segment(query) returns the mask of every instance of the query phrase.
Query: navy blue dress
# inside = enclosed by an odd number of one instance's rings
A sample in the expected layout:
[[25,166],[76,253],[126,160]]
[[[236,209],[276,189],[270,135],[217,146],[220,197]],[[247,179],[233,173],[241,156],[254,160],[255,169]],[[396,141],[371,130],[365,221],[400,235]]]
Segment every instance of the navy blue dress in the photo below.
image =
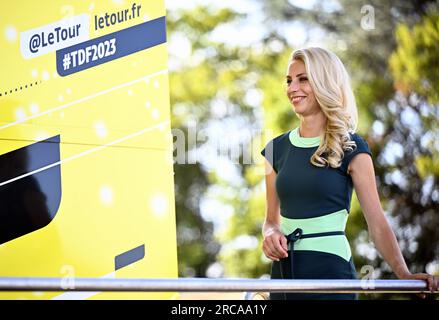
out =
[[[280,202],[281,220],[281,230],[289,240],[288,258],[281,259],[272,263],[271,279],[357,279],[356,272],[349,243],[344,233],[349,212],[353,188],[353,182],[347,171],[350,162],[358,153],[366,153],[371,155],[367,142],[357,134],[350,134],[351,140],[355,141],[356,145],[352,151],[345,151],[340,168],[318,167],[311,164],[310,159],[312,155],[318,148],[320,141],[319,137],[308,138],[300,137],[298,127],[277,137],[270,141],[261,153],[270,163],[277,174],[276,183],[276,191]],[[357,294],[299,293],[271,293],[269,299],[357,299]],[[301,234],[296,238],[297,231]]]

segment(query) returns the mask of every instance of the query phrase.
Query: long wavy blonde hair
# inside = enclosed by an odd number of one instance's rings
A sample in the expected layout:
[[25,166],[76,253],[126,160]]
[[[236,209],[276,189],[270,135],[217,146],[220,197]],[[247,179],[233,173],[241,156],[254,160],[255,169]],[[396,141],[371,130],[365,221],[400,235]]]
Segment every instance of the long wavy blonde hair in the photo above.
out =
[[352,151],[356,146],[355,142],[350,139],[349,133],[353,133],[357,130],[358,113],[354,95],[350,83],[350,78],[342,62],[334,53],[319,47],[312,47],[294,51],[291,56],[290,61],[296,60],[300,60],[304,63],[310,84],[312,88],[317,101],[322,111],[326,117],[326,126],[324,135],[321,139],[320,145],[311,158],[311,163],[316,166],[321,167],[329,166],[333,168],[338,168],[341,164],[344,155],[344,151]]

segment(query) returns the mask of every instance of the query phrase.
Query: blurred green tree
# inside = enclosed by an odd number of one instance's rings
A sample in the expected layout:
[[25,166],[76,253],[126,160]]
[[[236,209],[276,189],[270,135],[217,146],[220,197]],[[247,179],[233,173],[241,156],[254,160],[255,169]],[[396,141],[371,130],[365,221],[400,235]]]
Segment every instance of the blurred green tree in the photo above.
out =
[[[180,276],[205,276],[209,266],[216,261],[216,255],[220,249],[220,243],[215,239],[213,222],[201,214],[202,201],[208,196],[210,186],[216,187],[223,186],[225,190],[228,184],[223,181],[216,171],[206,165],[206,149],[216,153],[214,138],[207,130],[216,123],[221,123],[225,114],[229,120],[242,121],[250,128],[255,121],[254,112],[255,107],[244,101],[245,94],[254,84],[253,75],[249,73],[245,50],[212,40],[212,34],[216,29],[229,22],[242,18],[238,13],[228,9],[216,9],[201,6],[190,10],[168,11],[167,19],[168,37],[176,37],[180,44],[187,47],[185,56],[177,46],[175,51],[170,50],[171,62],[175,63],[170,73],[172,124],[174,132],[183,132],[187,151],[183,163],[174,163],[175,179],[178,254]],[[214,114],[214,104],[221,104],[226,110],[223,115]],[[174,138],[178,139],[178,134],[174,134]]]
[[[437,82],[437,47],[437,7],[435,1],[368,1],[374,10],[374,25],[369,30],[362,25],[364,3],[360,1],[337,1],[338,5],[318,2],[311,9],[299,8],[290,2],[261,0],[267,15],[265,28],[271,28],[271,37],[283,40],[285,36],[280,25],[288,21],[302,21],[307,27],[320,29],[325,36],[325,44],[339,55],[346,64],[353,80],[361,120],[359,130],[367,139],[374,155],[378,187],[384,209],[398,237],[402,251],[412,272],[422,272],[429,263],[437,265],[439,242],[437,230],[439,194],[437,168],[438,133]],[[380,259],[368,240],[367,229],[358,201],[354,198],[347,230],[349,239],[353,239],[355,261],[360,272],[362,265],[373,265],[376,269],[376,275],[382,278],[393,277],[386,263]],[[275,91],[264,90],[264,99],[269,99],[269,104],[264,106],[267,127],[280,131],[285,131],[285,116],[278,120],[272,113],[282,109],[281,104],[275,97]],[[226,261],[230,267],[242,253],[233,253]],[[396,295],[367,295],[362,298],[392,298]],[[237,269],[248,271],[247,264],[242,263]],[[255,265],[251,274],[258,274]],[[397,36],[393,36],[399,24]],[[294,125],[290,121],[288,129]],[[233,237],[234,231],[227,236]],[[247,217],[253,216],[248,212]]]
[[[265,204],[264,177],[261,173],[262,159],[259,152],[265,144],[256,142],[262,137],[265,141],[297,125],[298,121],[283,93],[285,71],[292,48],[289,36],[281,26],[292,21],[301,21],[307,30],[319,29],[324,36],[322,44],[335,51],[345,63],[352,78],[360,115],[359,131],[368,141],[373,153],[378,187],[385,212],[393,226],[408,264],[413,272],[423,271],[426,265],[437,261],[439,254],[438,224],[439,198],[437,153],[439,148],[437,92],[438,20],[433,1],[410,2],[395,0],[384,2],[373,0],[369,2],[374,11],[373,28],[366,28],[362,24],[365,14],[363,2],[358,0],[318,3],[309,9],[294,6],[293,2],[259,0],[264,6],[265,32],[259,45],[244,48],[212,40],[212,34],[222,26],[245,19],[245,15],[238,14],[231,9],[218,10],[200,6],[193,10],[168,13],[168,31],[171,36],[179,36],[188,40],[190,55],[181,57],[179,50],[169,52],[181,63],[170,72],[171,95],[173,128],[188,132],[190,123],[196,123],[199,131],[217,125],[226,128],[230,120],[240,124],[242,133],[252,131],[254,139],[245,144],[239,154],[239,162],[234,165],[236,178],[231,181],[219,170],[213,170],[201,162],[189,165],[175,165],[179,266],[181,276],[204,276],[209,265],[217,260],[225,267],[225,276],[258,277],[269,272],[270,263],[262,254],[260,246]],[[381,278],[392,277],[388,266],[379,258],[368,240],[367,227],[358,202],[354,196],[347,230],[359,273],[363,265],[373,265]],[[200,203],[214,187],[216,200],[231,209],[230,219],[217,212],[226,225],[215,237],[213,223],[200,214]],[[242,161],[247,151],[250,147],[257,164]],[[187,145],[192,150],[200,149],[211,141]],[[213,111],[218,103],[228,110],[219,115]],[[367,295],[362,298],[389,298],[397,296],[385,295]],[[263,127],[272,131],[264,136]],[[248,99],[256,94],[260,99]]]

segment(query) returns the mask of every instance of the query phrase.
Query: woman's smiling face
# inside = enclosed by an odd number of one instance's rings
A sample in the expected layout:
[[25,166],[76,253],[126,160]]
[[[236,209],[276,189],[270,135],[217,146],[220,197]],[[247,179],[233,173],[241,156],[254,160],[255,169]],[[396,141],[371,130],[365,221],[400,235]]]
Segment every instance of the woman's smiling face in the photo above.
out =
[[308,79],[308,76],[306,72],[305,64],[300,60],[294,60],[290,62],[288,67],[286,79],[287,87],[287,95],[289,99],[293,106],[294,111],[299,115],[303,116],[310,115],[317,113],[322,112],[318,103],[316,99],[313,91]]

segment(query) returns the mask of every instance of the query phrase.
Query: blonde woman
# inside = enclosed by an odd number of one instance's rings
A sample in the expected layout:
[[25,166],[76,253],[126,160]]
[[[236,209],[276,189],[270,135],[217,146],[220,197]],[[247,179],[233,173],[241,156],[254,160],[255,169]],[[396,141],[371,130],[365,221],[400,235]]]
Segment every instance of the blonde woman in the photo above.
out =
[[[438,290],[439,284],[438,278],[425,273],[411,274],[402,255],[395,236],[384,215],[376,188],[373,163],[367,142],[355,132],[357,125],[357,108],[346,69],[336,54],[321,48],[307,48],[293,52],[288,67],[286,79],[287,95],[300,122],[298,127],[271,140],[261,153],[266,157],[266,189],[267,209],[263,232],[263,253],[273,261],[271,277],[275,279],[357,279],[349,243],[344,233],[349,211],[353,187],[356,192],[368,225],[369,232],[378,250],[399,279],[422,279],[427,281],[430,290]],[[357,294],[281,293],[271,293],[270,299],[357,299]]]

